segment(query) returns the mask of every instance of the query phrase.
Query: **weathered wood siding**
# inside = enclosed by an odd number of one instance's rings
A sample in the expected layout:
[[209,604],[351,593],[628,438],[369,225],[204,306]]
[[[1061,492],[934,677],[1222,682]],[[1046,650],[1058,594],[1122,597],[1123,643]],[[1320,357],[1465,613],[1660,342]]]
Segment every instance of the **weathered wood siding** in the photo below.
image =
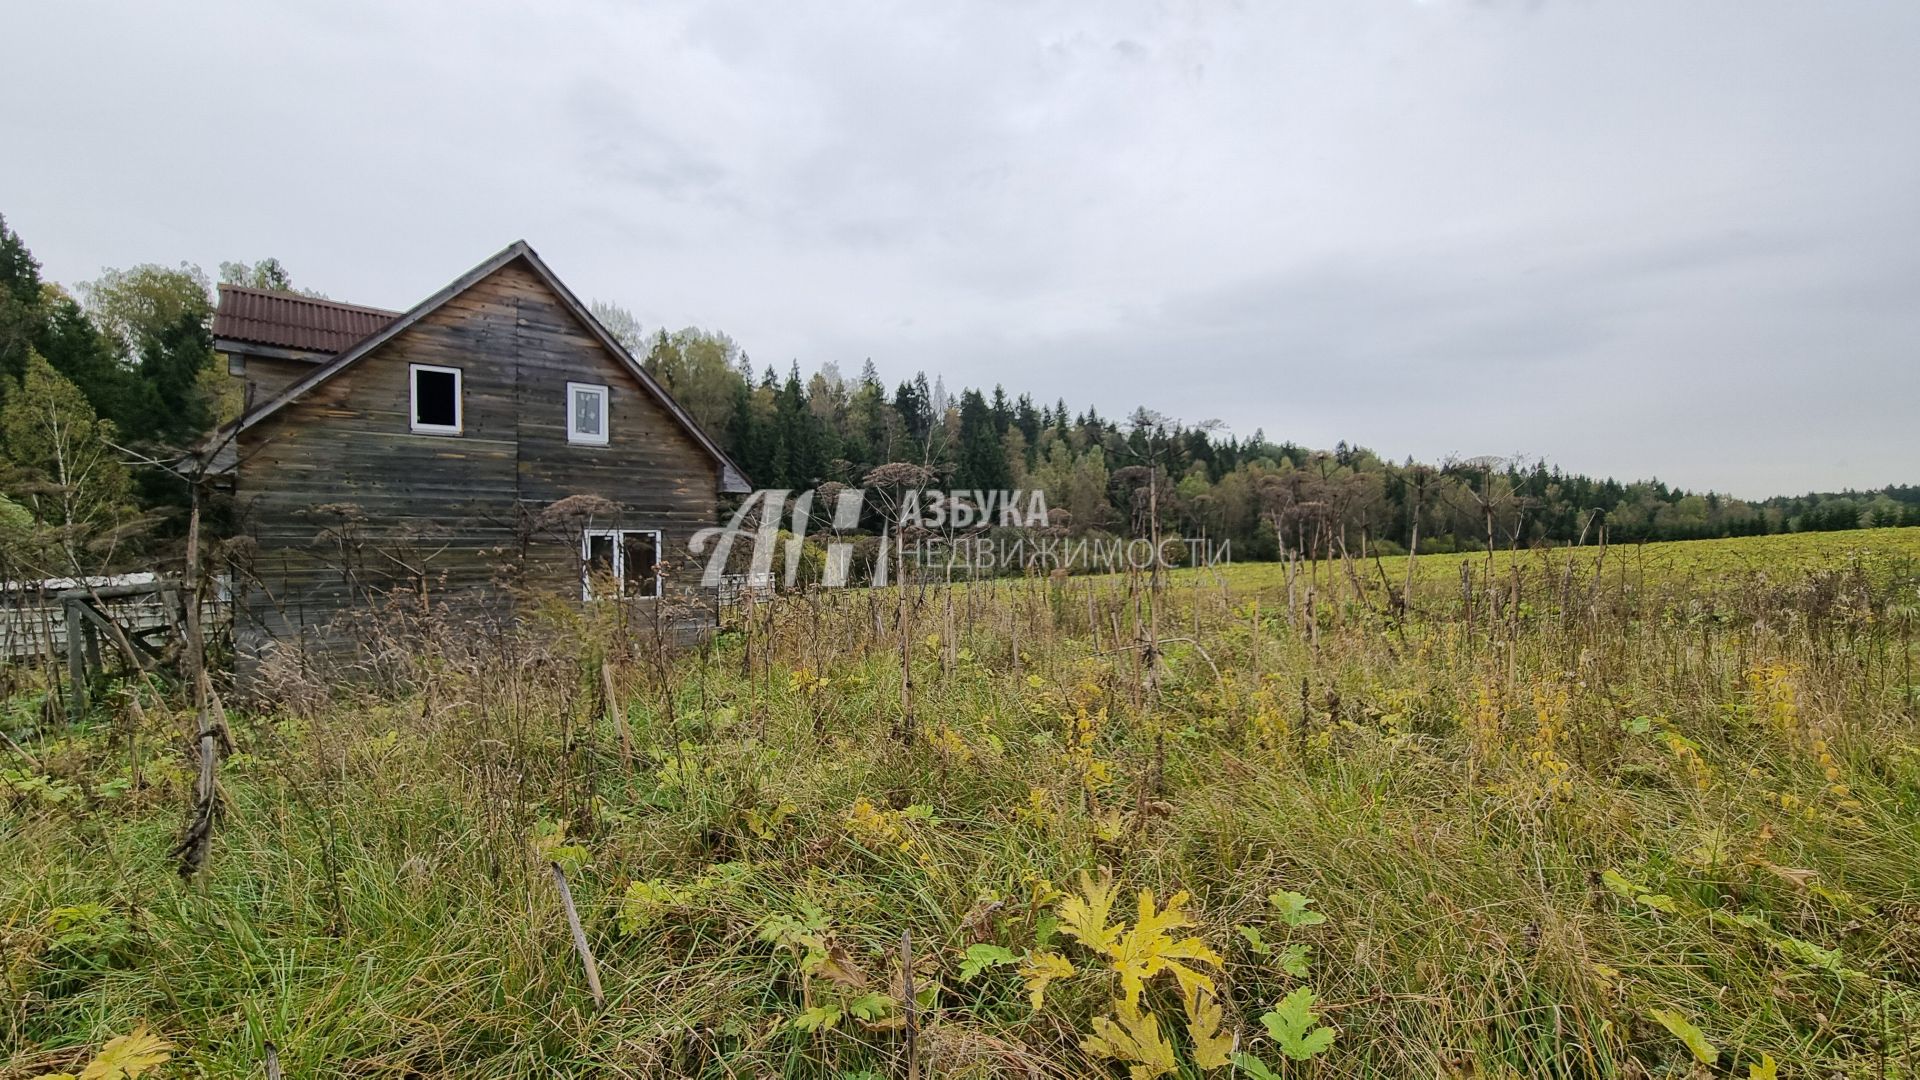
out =
[[[572,495],[595,494],[621,505],[615,520],[594,521],[596,527],[661,530],[666,557],[677,564],[665,578],[668,588],[687,588],[699,577],[685,565],[688,542],[695,531],[714,524],[720,473],[715,462],[558,300],[522,271],[527,287],[518,294],[521,338],[518,391],[519,499],[532,512]],[[530,551],[525,571],[529,586],[543,594],[579,593],[578,535],[556,536],[547,529]],[[607,446],[567,442],[565,385],[571,381],[609,386]]]
[[253,355],[244,359],[244,401],[256,406],[269,401],[297,381],[310,375],[319,365],[312,361]]
[[[661,530],[670,559],[684,563],[689,537],[715,520],[719,466],[534,274],[517,260],[493,273],[241,437],[235,490],[245,532],[253,538],[253,587],[245,589],[235,627],[242,656],[272,640],[314,639],[341,614],[396,591],[424,594],[427,605],[479,618],[505,620],[515,612],[515,595],[579,600],[579,526],[541,524],[542,511],[570,495],[593,495],[617,504],[620,511],[592,526]],[[463,432],[458,437],[411,432],[409,364],[458,367],[463,371]],[[569,380],[609,386],[609,444],[601,447],[567,442],[566,384]],[[681,566],[667,578],[669,589],[686,589],[698,580],[698,570]]]

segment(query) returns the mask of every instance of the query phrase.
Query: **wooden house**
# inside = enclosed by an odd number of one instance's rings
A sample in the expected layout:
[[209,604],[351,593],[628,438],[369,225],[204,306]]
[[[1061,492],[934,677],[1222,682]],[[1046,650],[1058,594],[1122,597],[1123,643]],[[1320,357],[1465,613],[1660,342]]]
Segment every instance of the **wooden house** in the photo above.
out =
[[220,434],[220,470],[231,482],[244,565],[234,579],[237,666],[243,677],[276,648],[336,654],[356,637],[347,627],[359,614],[396,598],[421,611],[503,624],[528,605],[620,597],[643,607],[696,590],[701,568],[688,555],[694,532],[716,523],[721,495],[748,491],[746,479],[718,445],[598,321],[525,242],[514,243],[409,310],[398,312],[223,285],[212,331],[248,396],[241,418]]

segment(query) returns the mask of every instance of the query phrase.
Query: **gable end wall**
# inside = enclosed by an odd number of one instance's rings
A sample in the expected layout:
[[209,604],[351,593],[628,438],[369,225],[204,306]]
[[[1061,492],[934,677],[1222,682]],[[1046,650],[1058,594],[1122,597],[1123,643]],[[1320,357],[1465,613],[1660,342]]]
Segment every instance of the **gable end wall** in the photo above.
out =
[[[494,272],[241,436],[235,490],[243,532],[253,538],[252,585],[242,590],[235,641],[244,659],[271,641],[329,642],[341,616],[394,593],[423,594],[436,611],[501,622],[513,615],[518,597],[578,601],[578,523],[541,527],[541,512],[568,495],[595,495],[620,506],[612,520],[595,520],[595,527],[660,529],[672,564],[668,587],[686,591],[698,580],[698,568],[685,565],[690,535],[715,521],[719,466],[533,273],[518,260]],[[410,432],[409,364],[456,366],[463,371],[463,435],[453,437]],[[610,388],[608,446],[590,446],[566,441],[565,383],[602,383]]]

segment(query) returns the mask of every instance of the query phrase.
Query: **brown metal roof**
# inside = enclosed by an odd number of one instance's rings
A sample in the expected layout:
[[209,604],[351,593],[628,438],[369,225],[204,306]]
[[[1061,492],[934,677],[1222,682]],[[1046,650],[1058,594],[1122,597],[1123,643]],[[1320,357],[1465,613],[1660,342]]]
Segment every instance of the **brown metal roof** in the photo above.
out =
[[212,330],[214,338],[329,354],[336,353],[387,326],[401,315],[397,312],[341,303],[288,293],[221,283]]

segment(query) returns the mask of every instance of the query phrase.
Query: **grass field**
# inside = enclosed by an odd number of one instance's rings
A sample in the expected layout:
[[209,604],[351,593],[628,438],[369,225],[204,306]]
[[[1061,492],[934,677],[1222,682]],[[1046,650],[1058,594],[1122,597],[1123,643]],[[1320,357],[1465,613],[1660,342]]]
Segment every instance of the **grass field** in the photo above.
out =
[[[704,1076],[1920,1077],[1920,735],[1914,637],[1920,626],[1920,529],[1531,553],[1420,557],[1407,598],[1405,560],[1179,573],[1157,597],[1144,579],[1045,579],[945,591],[862,592],[786,597],[748,611],[707,650],[669,657],[629,629],[559,611],[522,635],[473,639],[424,627],[360,689],[293,686],[276,710],[234,714],[212,857],[192,881],[169,855],[192,803],[191,715],[128,686],[71,729],[43,729],[24,684],[0,724],[0,1074],[77,1073],[102,1054],[132,1062],[125,1075],[262,1077],[269,1043],[288,1077]],[[605,993],[597,1009],[550,866],[563,867]]]

